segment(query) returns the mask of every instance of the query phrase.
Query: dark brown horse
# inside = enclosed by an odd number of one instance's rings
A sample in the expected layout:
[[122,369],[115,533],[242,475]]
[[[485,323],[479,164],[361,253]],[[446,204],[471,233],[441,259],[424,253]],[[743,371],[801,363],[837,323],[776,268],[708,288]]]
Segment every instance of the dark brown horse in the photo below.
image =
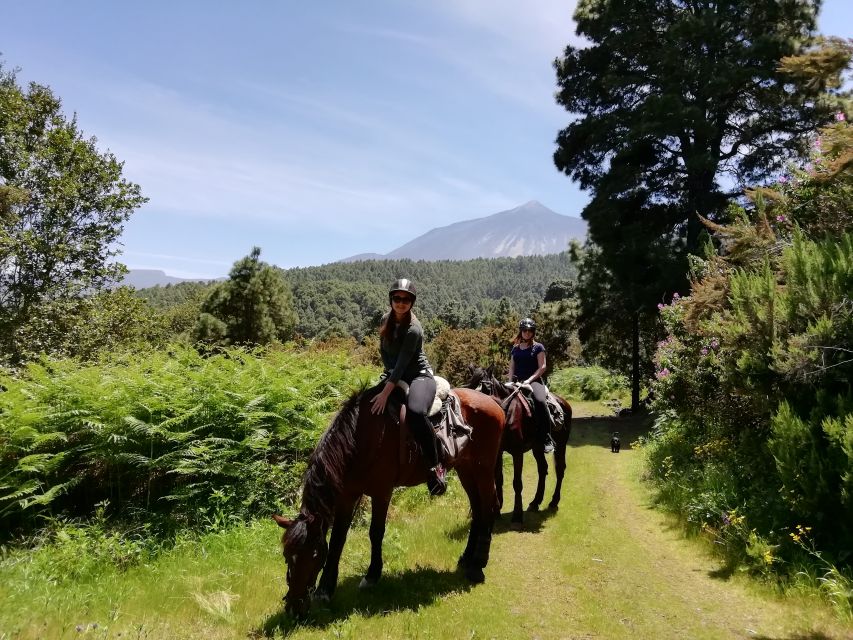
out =
[[[282,541],[287,570],[288,591],[285,597],[286,610],[297,615],[306,614],[310,606],[310,598],[320,570],[322,574],[314,595],[315,599],[328,600],[336,589],[340,558],[356,506],[362,495],[370,496],[372,505],[370,529],[371,561],[360,586],[371,586],[379,580],[383,569],[382,546],[389,504],[394,487],[418,485],[426,481],[425,466],[413,443],[407,440],[396,421],[386,415],[373,415],[370,410],[370,400],[379,389],[372,389],[354,394],[344,405],[321,438],[310,460],[305,474],[300,512],[294,520],[273,516],[285,530]],[[499,450],[505,415],[492,397],[467,388],[454,390],[460,401],[463,418],[473,429],[470,441],[448,465],[455,469],[470,502],[472,522],[466,546],[458,564],[469,580],[476,583],[484,581],[483,569],[487,564],[494,521],[499,512],[493,473]],[[331,525],[332,530],[328,546],[325,538]]]
[[[511,522],[517,524],[523,523],[522,483],[523,457],[525,452],[532,451],[538,470],[538,481],[535,495],[528,507],[528,511],[538,511],[544,498],[545,481],[548,471],[547,461],[542,444],[538,441],[534,417],[520,394],[507,387],[496,378],[491,367],[486,369],[472,366],[467,369],[471,377],[467,387],[481,390],[500,401],[506,413],[506,424],[501,443],[501,452],[510,453],[513,461],[513,486],[515,498]],[[564,412],[564,425],[562,429],[551,433],[555,444],[553,456],[556,476],[556,485],[548,508],[557,511],[561,496],[561,488],[566,467],[566,446],[570,435],[572,410],[568,402],[553,393]],[[495,476],[499,505],[503,507],[503,464],[499,457],[495,469]]]

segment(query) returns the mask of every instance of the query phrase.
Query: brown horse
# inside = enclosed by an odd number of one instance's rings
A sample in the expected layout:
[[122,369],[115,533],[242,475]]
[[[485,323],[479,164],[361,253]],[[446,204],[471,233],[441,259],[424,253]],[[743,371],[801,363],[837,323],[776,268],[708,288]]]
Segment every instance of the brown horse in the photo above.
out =
[[[485,369],[469,365],[468,372],[471,377],[466,387],[477,389],[491,395],[499,401],[506,412],[506,424],[501,443],[501,452],[510,453],[513,461],[513,486],[515,498],[511,522],[515,524],[523,523],[522,483],[523,457],[525,452],[532,451],[538,467],[538,481],[535,495],[528,507],[528,511],[538,511],[544,497],[545,479],[549,468],[542,444],[537,439],[534,417],[525,406],[526,400],[496,379],[492,367]],[[556,475],[556,485],[548,508],[557,511],[561,496],[561,488],[566,467],[566,446],[570,435],[572,410],[568,402],[553,393],[564,412],[564,427],[552,434],[555,445],[553,456]],[[503,464],[499,457],[495,469],[495,477],[499,505],[503,507]]]
[[[354,394],[344,405],[321,438],[310,460],[305,474],[300,513],[293,520],[274,515],[276,522],[286,530],[282,538],[283,553],[287,566],[286,610],[298,616],[308,613],[310,598],[320,570],[322,575],[314,594],[315,599],[329,600],[338,582],[339,562],[356,505],[363,494],[371,497],[371,521],[369,530],[371,561],[360,586],[371,586],[379,580],[383,569],[382,546],[389,504],[394,487],[418,485],[426,481],[425,465],[412,442],[405,441],[398,423],[387,414],[375,415],[370,412],[370,400],[379,389],[375,388]],[[475,583],[484,582],[483,568],[487,565],[494,521],[499,512],[493,473],[499,450],[505,415],[493,398],[471,389],[455,389],[465,421],[472,429],[470,441],[448,465],[455,469],[470,502],[472,522],[466,547],[458,562],[468,580]],[[332,530],[328,546],[325,539],[331,524]]]

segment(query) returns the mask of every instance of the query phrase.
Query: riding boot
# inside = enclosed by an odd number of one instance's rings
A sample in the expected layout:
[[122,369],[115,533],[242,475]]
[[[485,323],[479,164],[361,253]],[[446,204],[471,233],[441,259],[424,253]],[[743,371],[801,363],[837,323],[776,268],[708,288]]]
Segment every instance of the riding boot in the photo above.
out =
[[447,486],[446,479],[446,472],[443,466],[439,461],[436,438],[431,424],[425,416],[414,414],[408,414],[409,425],[421,449],[424,459],[427,464],[427,484],[431,495],[443,495],[446,491]]
[[551,431],[550,418],[547,413],[547,409],[540,406],[537,404],[534,408],[534,415],[537,431],[537,437],[540,443],[543,445],[544,453],[554,453],[555,445],[551,435]]

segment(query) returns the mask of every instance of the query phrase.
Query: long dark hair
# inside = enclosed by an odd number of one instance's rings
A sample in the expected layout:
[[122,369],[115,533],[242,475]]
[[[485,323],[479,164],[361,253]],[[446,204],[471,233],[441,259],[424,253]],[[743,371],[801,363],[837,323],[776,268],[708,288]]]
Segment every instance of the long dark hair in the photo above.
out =
[[[393,341],[398,324],[396,318],[396,315],[392,308],[385,316],[380,327],[380,336],[382,341],[390,342]],[[399,323],[400,328],[408,328],[413,321],[418,321],[410,306],[405,315],[403,321]]]
[[[521,330],[519,330],[512,344],[516,346],[523,342],[522,338],[522,334]],[[533,329],[533,334],[530,340],[531,347],[536,341],[536,331],[537,330]]]

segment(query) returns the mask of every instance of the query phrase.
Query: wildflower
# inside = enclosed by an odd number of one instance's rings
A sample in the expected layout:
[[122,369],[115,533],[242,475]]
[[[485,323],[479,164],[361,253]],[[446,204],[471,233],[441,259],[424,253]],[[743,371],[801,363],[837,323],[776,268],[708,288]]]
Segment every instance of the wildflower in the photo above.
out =
[[774,556],[773,556],[771,551],[768,550],[763,552],[763,560],[766,565],[772,565],[775,560]]
[[709,352],[708,348],[704,347],[701,350],[701,354],[704,356],[708,354]]
[[724,512],[722,515],[722,520],[725,525],[727,525],[731,524],[731,520],[728,514]]
[[670,375],[670,370],[669,372],[668,368],[662,368],[664,369],[658,371],[656,374],[657,380],[661,380],[665,378]]
[[815,140],[813,145],[814,149],[819,150],[821,149],[821,138],[818,136]]
[[679,300],[681,296],[680,295],[678,292],[675,292],[673,295],[673,300]]
[[710,347],[713,349],[717,349],[719,346],[719,341],[715,338],[714,337],[710,343]]
[[666,306],[662,303],[658,303],[657,306],[658,309],[661,310]]
[[786,184],[789,180],[789,178],[787,176],[783,175],[778,180],[779,183],[782,184]]
[[842,122],[846,120],[846,118],[845,113],[841,112],[837,112],[835,115],[835,120],[839,122]]
[[781,223],[786,221],[787,220],[786,216],[780,214],[776,216],[776,221]]

